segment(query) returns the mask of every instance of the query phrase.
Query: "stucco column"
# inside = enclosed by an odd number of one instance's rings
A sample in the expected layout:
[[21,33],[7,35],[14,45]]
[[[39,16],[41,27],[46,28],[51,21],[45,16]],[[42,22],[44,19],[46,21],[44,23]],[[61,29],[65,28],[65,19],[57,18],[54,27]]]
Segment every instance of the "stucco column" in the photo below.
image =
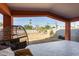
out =
[[69,22],[65,22],[65,40],[71,40],[71,23]]
[[4,15],[3,20],[3,37],[5,40],[13,38],[11,37],[12,33],[12,27],[13,21],[12,16],[6,15]]

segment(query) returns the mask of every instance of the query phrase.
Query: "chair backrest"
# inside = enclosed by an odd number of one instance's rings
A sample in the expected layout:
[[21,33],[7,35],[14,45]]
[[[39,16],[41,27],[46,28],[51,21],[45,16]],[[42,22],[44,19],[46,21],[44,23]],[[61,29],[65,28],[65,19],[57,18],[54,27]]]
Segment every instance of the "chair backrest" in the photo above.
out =
[[20,25],[13,25],[13,29],[12,27],[13,30],[12,39],[19,38],[19,39],[23,38],[26,39],[27,43],[28,44],[29,44],[29,40],[28,35],[24,27]]

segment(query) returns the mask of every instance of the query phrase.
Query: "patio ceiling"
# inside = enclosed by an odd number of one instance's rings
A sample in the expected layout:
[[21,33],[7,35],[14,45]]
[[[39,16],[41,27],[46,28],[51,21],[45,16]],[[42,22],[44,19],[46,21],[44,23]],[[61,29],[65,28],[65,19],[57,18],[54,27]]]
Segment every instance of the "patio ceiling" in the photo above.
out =
[[73,18],[77,17],[78,19],[79,15],[79,4],[77,3],[9,3],[7,4],[11,10],[17,10],[22,11],[20,10],[24,11],[28,10],[33,11],[49,11],[57,15],[61,16],[65,18]]

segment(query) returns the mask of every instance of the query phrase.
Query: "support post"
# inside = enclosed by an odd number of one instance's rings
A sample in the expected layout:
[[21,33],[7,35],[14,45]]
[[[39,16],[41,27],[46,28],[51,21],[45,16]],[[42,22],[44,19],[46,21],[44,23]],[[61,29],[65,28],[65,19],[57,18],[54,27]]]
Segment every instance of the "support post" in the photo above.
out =
[[69,22],[65,22],[65,40],[71,40],[71,23]]
[[6,15],[4,15],[3,20],[3,38],[4,40],[8,40],[12,38],[11,35],[12,37],[12,27],[13,21],[12,16]]

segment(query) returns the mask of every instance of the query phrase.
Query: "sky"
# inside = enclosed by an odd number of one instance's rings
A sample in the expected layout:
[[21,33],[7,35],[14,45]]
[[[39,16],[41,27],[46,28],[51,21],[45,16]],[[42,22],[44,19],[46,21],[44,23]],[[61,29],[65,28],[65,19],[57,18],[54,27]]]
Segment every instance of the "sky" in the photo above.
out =
[[4,23],[3,22],[3,16],[4,15],[0,14],[0,22]]
[[[29,23],[30,18],[32,21],[32,25],[34,26],[38,25],[39,26],[43,26],[47,25],[47,24],[51,26],[55,25],[56,22],[57,24],[57,25],[61,26],[65,26],[65,23],[54,19],[47,17],[44,16],[40,17],[16,17],[12,18],[15,19],[13,21],[13,25],[28,25]],[[75,22],[72,22],[71,24],[72,26],[77,25],[79,25],[79,21]],[[3,22],[3,16],[4,15],[0,14],[0,22],[4,23]]]
[[56,25],[54,24],[56,23],[61,26],[63,25],[64,27],[64,22],[58,21],[57,21],[54,19],[47,17],[43,16],[45,17],[18,17],[20,18],[16,17],[14,19],[14,25],[23,25],[27,24],[25,25],[29,24],[29,20],[31,19],[32,21],[32,25],[34,26],[38,25],[39,26],[51,25],[50,26]]

